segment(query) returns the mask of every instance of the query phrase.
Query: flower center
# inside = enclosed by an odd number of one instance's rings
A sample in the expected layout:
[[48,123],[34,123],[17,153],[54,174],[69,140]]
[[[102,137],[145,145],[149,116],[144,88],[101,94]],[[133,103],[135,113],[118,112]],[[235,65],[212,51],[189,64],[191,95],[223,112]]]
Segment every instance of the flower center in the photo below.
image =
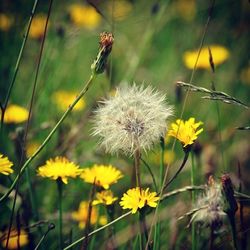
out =
[[137,118],[135,119],[127,120],[125,124],[124,125],[124,131],[125,129],[128,133],[136,135],[137,137],[141,136],[144,130],[144,123],[138,119]]

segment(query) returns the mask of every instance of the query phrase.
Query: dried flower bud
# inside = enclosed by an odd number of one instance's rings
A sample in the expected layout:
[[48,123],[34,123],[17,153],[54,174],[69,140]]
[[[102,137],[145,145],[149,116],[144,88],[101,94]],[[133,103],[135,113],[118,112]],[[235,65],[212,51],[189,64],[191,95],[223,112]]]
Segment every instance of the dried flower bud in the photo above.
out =
[[96,74],[100,74],[104,72],[108,57],[112,49],[112,47],[114,40],[112,33],[106,32],[104,32],[100,34],[100,40],[99,44],[100,44],[99,52],[95,60],[91,66],[91,68]]

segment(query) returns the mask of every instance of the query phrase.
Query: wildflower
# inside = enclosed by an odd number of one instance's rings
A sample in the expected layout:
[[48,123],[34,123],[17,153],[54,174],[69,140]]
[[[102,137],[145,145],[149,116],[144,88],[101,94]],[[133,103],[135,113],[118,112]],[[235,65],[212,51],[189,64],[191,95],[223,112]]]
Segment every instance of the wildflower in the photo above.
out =
[[0,13],[0,30],[4,31],[8,31],[10,28],[12,24],[12,22],[13,20],[7,15],[3,13]]
[[[42,38],[44,34],[45,30],[46,23],[47,17],[45,15],[41,14],[40,14],[33,18],[30,28],[29,35],[31,38],[38,39]],[[49,26],[49,23],[48,24]]]
[[168,133],[168,136],[172,136],[178,139],[182,144],[184,148],[188,146],[188,145],[192,145],[198,137],[198,136],[203,130],[203,128],[196,130],[204,123],[200,122],[195,123],[195,118],[190,117],[189,120],[185,121],[178,119],[177,118],[176,122],[171,124],[171,128]]
[[128,1],[122,0],[118,0],[120,1],[109,2],[108,9],[110,13],[110,17],[111,16],[117,21],[121,21],[126,18],[131,11],[132,9],[132,5]]
[[[173,163],[173,162],[175,158],[175,153],[171,150],[165,150],[164,153],[164,164],[168,165],[172,163]],[[151,154],[150,154],[149,158],[152,163],[156,165],[159,165],[161,160],[161,153],[159,150],[158,152],[154,152]]]
[[94,181],[96,185],[101,186],[105,189],[108,189],[111,184],[117,183],[118,180],[123,177],[123,176],[120,170],[117,169],[110,165],[96,165],[96,164],[92,167],[83,169],[83,171],[80,177],[86,182],[88,183],[92,183],[93,185]]
[[250,84],[250,64],[249,66],[243,69],[240,74],[240,78],[243,83]]
[[226,214],[223,210],[224,204],[221,185],[215,182],[211,175],[209,179],[208,185],[206,188],[204,195],[198,199],[196,207],[200,209],[194,213],[191,219],[191,223],[193,221],[198,223],[201,226],[207,227],[211,227],[215,229],[219,229],[221,226],[226,216]]
[[150,149],[154,143],[159,141],[161,136],[166,132],[166,119],[173,113],[172,108],[165,103],[165,96],[154,90],[150,86],[146,87],[133,85],[132,87],[117,89],[115,96],[110,96],[109,99],[103,101],[102,105],[97,109],[95,117],[95,125],[93,135],[100,135],[100,144],[105,148],[107,152],[114,153],[121,151],[126,154],[131,154],[140,149],[146,151]]
[[[75,99],[77,95],[77,93],[73,92],[63,91],[65,90],[62,90],[55,92],[52,97],[54,102],[58,108],[59,110],[64,111],[72,104]],[[85,103],[84,99],[80,99],[76,105],[75,105],[73,110],[75,111],[79,111],[83,110],[86,104]]]
[[91,66],[92,71],[96,74],[100,74],[104,72],[107,62],[108,57],[111,52],[114,40],[113,34],[108,32],[104,32],[100,34],[100,38],[99,45],[100,45],[98,54]]
[[1,155],[0,153],[0,173],[5,175],[9,175],[9,174],[13,173],[13,169],[11,168],[13,165],[13,163],[9,161],[8,157],[3,157],[2,153]]
[[76,165],[72,162],[70,162],[67,158],[63,157],[57,157],[54,159],[47,160],[45,165],[39,167],[38,171],[38,175],[42,177],[46,177],[50,178],[54,180],[61,179],[63,183],[67,184],[68,182],[68,177],[75,178],[82,173],[82,170]]
[[5,112],[4,119],[4,123],[8,123],[8,124],[12,123],[16,124],[24,122],[28,119],[28,114],[29,114],[28,110],[20,106],[14,104],[10,104],[7,108]]
[[196,1],[194,0],[177,0],[176,3],[176,8],[178,13],[180,17],[187,21],[190,21],[194,19],[196,12]]
[[94,200],[92,204],[95,205],[99,204],[110,205],[114,203],[118,198],[114,196],[111,190],[103,190],[105,191],[98,192],[96,195],[96,200]]
[[72,22],[76,25],[80,27],[82,27],[90,29],[94,29],[95,28],[99,25],[101,21],[101,17],[94,8],[90,6],[86,6],[79,4],[72,4],[69,9],[69,15]]
[[[204,69],[208,69],[212,66],[210,66],[209,55],[209,49],[207,48],[210,48],[212,54],[213,60],[214,65],[219,65],[221,64],[229,58],[229,52],[225,47],[218,45],[211,45],[209,46],[203,47],[200,52],[199,58],[196,67],[199,68]],[[190,69],[193,69],[195,65],[198,55],[199,51],[197,50],[193,50],[195,51],[186,51],[184,54],[183,58],[185,66]]]
[[149,188],[148,188],[145,190],[141,189],[138,187],[130,189],[125,193],[124,193],[120,203],[123,209],[132,209],[131,213],[133,214],[137,212],[137,210],[142,208],[146,206],[155,207],[157,206],[157,202],[159,199],[160,198],[155,195],[157,195],[156,192],[149,193]]
[[40,145],[39,143],[35,142],[28,142],[26,148],[26,153],[27,157],[31,157],[36,151],[39,147]]
[[[6,249],[19,249],[19,247],[22,247],[28,244],[28,234],[22,229],[19,231],[15,230],[17,229],[12,229],[10,233],[10,235],[8,243],[8,248]],[[5,247],[7,242],[8,230],[6,230],[1,236],[1,244],[4,248]]]
[[[79,228],[84,229],[88,218],[88,213],[89,203],[85,201],[82,201],[79,206],[78,210],[73,212],[72,215],[73,220],[78,221],[79,223]],[[98,215],[97,209],[94,207],[92,207],[91,213],[90,224],[93,225],[97,223]]]

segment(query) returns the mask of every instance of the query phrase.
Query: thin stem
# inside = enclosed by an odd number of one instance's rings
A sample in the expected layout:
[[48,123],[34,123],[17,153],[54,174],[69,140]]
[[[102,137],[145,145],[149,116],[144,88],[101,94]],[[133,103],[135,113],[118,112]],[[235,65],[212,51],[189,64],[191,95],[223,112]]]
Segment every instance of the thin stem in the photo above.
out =
[[161,155],[160,160],[160,185],[158,186],[162,187],[164,178],[164,158],[165,146],[165,142],[163,137],[161,137],[160,142],[161,149],[160,154]]
[[68,115],[72,110],[74,107],[78,102],[85,94],[88,90],[96,76],[96,74],[94,73],[92,73],[88,81],[84,87],[74,101],[68,108],[54,127],[48,135],[40,146],[34,153],[24,164],[21,168],[19,173],[16,177],[12,184],[6,193],[0,198],[0,202],[4,201],[9,195],[15,187],[19,179],[20,178],[27,167],[46,145],[57,130]]
[[[195,184],[195,172],[194,155],[192,151],[191,156],[192,163],[191,168],[191,185],[194,186]],[[196,242],[196,236],[195,223],[192,223],[192,250],[196,250],[197,249]],[[192,204],[194,208],[195,206],[195,191],[192,191],[191,196],[192,194]]]
[[62,208],[62,199],[63,185],[62,181],[60,178],[57,181],[58,193],[58,206],[59,216],[58,220],[59,228],[59,249],[63,249],[63,243],[62,226],[63,223],[62,218],[62,213],[63,215]]
[[140,188],[141,188],[140,172],[140,151],[141,150],[137,149],[134,154],[134,165],[136,177],[136,186]]

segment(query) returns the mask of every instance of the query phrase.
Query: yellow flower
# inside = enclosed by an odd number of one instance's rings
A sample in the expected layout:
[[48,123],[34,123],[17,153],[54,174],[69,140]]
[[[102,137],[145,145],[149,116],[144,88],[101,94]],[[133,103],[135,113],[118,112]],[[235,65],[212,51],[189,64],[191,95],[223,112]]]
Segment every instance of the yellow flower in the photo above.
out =
[[5,112],[4,119],[4,123],[14,123],[16,124],[24,122],[28,119],[28,110],[24,108],[17,105],[11,104],[7,107],[7,108]]
[[241,71],[240,76],[241,81],[245,83],[250,84],[250,64],[249,66],[245,68]]
[[[175,158],[175,153],[171,150],[165,150],[164,153],[164,164],[168,165],[169,164],[173,163],[173,162]],[[149,158],[153,164],[158,165],[160,164],[161,157],[161,153],[160,151],[155,153],[150,154]]]
[[[213,60],[215,66],[221,64],[229,58],[229,52],[225,47],[218,45],[210,45],[209,47],[211,51]],[[202,48],[199,57],[197,64],[197,68],[205,69],[209,69],[210,67],[208,46]],[[198,50],[193,50],[195,51],[186,51],[184,54],[183,58],[185,66],[190,69],[193,69],[198,56]]]
[[175,2],[176,4],[177,11],[180,16],[181,17],[187,21],[190,21],[194,19],[196,12],[196,1],[194,0],[178,0]]
[[71,21],[76,25],[80,27],[84,27],[89,29],[93,29],[97,27],[100,23],[101,21],[101,17],[94,8],[90,6],[86,6],[79,4],[72,4],[69,8],[69,13]]
[[122,0],[118,0],[120,1],[109,2],[108,9],[111,17],[112,15],[116,21],[120,21],[126,18],[131,11],[132,10],[132,6],[128,1]]
[[200,122],[195,123],[195,118],[189,118],[189,120],[185,121],[178,119],[177,118],[176,123],[172,123],[171,126],[171,128],[168,133],[168,136],[171,136],[177,138],[183,145],[183,147],[185,147],[189,145],[192,145],[197,138],[199,134],[203,131],[203,128],[196,130],[204,123]]
[[122,198],[121,199],[120,205],[121,205],[123,209],[132,209],[131,213],[133,214],[137,212],[138,209],[140,209],[145,206],[155,207],[157,206],[157,202],[159,199],[160,198],[155,195],[157,195],[156,192],[149,193],[149,188],[148,188],[145,190],[141,189],[138,187],[130,189],[125,193],[124,193]]
[[[35,39],[39,39],[43,37],[45,31],[45,27],[47,18],[45,15],[41,14],[40,14],[33,18],[30,28],[29,35],[30,37]],[[48,25],[49,27],[49,24]]]
[[[55,92],[53,96],[53,100],[56,105],[57,106],[59,110],[64,111],[72,104],[75,99],[77,95],[77,93],[75,92],[70,92],[62,90]],[[80,99],[76,105],[75,106],[73,110],[75,111],[79,111],[84,109],[85,105],[86,105],[84,99]]]
[[3,175],[8,175],[12,173],[13,173],[13,169],[11,168],[13,165],[13,163],[9,161],[8,157],[3,157],[2,153],[1,155],[0,153],[0,173],[5,174]]
[[[79,206],[78,210],[73,212],[72,215],[73,220],[78,221],[79,223],[79,228],[83,229],[84,227],[85,229],[86,222],[88,217],[88,213],[89,203],[85,201],[82,201]],[[96,208],[94,207],[92,207],[91,213],[90,224],[92,225],[96,224],[98,216],[98,213]]]
[[10,28],[12,24],[12,20],[8,15],[1,13],[0,14],[0,30],[4,31],[8,31]]
[[103,190],[105,191],[98,192],[96,195],[96,200],[93,200],[92,204],[94,205],[101,204],[110,205],[114,203],[118,198],[113,196],[113,194],[111,190]]
[[54,159],[47,160],[45,165],[39,167],[38,171],[38,175],[42,177],[47,177],[56,180],[61,177],[62,182],[66,184],[68,183],[68,177],[75,178],[79,175],[81,174],[82,170],[76,165],[72,162],[70,162],[67,158],[63,157],[57,157]]
[[111,184],[117,183],[118,180],[123,177],[123,176],[120,170],[117,169],[110,165],[106,166],[107,165],[98,165],[96,164],[92,167],[83,169],[83,171],[80,177],[86,182],[88,183],[92,183],[93,184],[95,180],[95,183],[96,185],[101,186],[105,189],[108,189]]
[[[8,244],[8,248],[6,249],[18,249],[19,245],[21,247],[27,245],[28,241],[28,235],[25,231],[21,229],[19,232],[15,229],[12,229],[10,233],[9,241]],[[2,246],[5,247],[7,242],[8,230],[6,230],[1,236],[0,238],[2,239],[1,242]]]
[[36,151],[38,149],[40,145],[39,143],[35,142],[29,142],[26,147],[26,153],[27,157],[31,157]]

